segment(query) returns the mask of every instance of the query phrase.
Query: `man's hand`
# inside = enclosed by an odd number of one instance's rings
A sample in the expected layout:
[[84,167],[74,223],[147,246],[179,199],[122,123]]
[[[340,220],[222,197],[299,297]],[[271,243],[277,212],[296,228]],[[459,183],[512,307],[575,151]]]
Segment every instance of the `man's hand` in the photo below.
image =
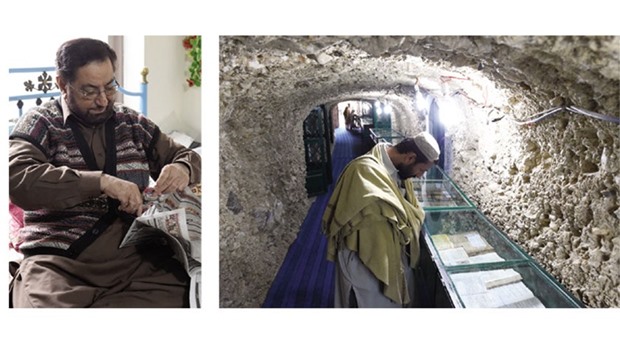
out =
[[109,197],[118,200],[120,203],[119,210],[126,212],[130,214],[141,215],[143,210],[143,203],[142,194],[136,184],[104,173],[101,177],[100,183],[101,187],[101,191]]
[[154,188],[156,195],[171,193],[177,191],[181,191],[187,187],[190,181],[189,168],[185,165],[181,163],[173,163],[164,166],[155,184]]

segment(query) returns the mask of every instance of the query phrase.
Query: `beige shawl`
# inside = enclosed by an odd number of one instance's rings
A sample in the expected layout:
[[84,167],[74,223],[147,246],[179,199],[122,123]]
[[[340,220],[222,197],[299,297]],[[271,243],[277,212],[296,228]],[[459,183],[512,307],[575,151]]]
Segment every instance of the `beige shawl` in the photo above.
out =
[[402,196],[399,188],[389,175],[383,164],[380,146],[376,146],[368,154],[360,156],[348,165],[341,175],[326,208],[322,222],[323,231],[328,239],[327,258],[335,261],[338,245],[342,244],[351,250],[357,252],[362,261],[384,286],[384,295],[401,304],[406,304],[410,301],[406,287],[401,262],[402,247],[409,244],[411,252],[411,267],[415,267],[419,258],[419,232],[425,215],[413,192],[413,184],[411,179],[405,180],[406,198]]

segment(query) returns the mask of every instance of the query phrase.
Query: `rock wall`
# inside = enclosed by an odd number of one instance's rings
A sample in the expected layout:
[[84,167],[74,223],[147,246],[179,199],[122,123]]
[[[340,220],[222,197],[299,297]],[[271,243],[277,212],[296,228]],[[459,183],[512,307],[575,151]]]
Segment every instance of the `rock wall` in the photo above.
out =
[[416,89],[435,96],[451,96],[459,101],[466,120],[448,132],[451,139],[452,176],[486,215],[590,307],[620,307],[619,183],[620,125],[563,112],[526,127],[515,124],[553,106],[573,106],[616,117],[620,116],[620,37],[220,37],[220,307],[259,307],[312,201],[306,196],[302,122],[313,107],[324,103],[329,109],[339,102],[356,99],[386,99],[395,106],[393,126],[411,135],[425,128],[425,113],[414,106]]
[[532,126],[516,127],[511,121],[499,122],[494,126],[476,127],[470,124],[466,129],[454,133],[454,168],[452,176],[465,192],[492,221],[543,266],[577,297],[590,307],[616,307],[620,305],[620,248],[619,224],[620,140],[618,125],[564,113],[546,119]]

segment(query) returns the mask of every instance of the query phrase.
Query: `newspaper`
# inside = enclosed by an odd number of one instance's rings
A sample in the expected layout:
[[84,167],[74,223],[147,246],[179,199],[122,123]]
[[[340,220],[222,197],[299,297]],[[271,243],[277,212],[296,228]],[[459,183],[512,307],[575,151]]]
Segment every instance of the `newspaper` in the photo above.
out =
[[143,192],[144,212],[135,219],[119,246],[120,248],[135,245],[163,241],[168,244],[189,275],[192,276],[198,273],[201,265],[201,197],[200,184],[186,188],[182,191],[163,195],[155,196],[153,188],[148,188]]

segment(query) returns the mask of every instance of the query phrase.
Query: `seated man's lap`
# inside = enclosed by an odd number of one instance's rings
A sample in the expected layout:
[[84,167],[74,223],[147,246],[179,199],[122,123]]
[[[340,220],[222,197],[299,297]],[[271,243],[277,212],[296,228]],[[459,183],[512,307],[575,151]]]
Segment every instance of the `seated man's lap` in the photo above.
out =
[[[109,234],[100,237],[75,259],[54,255],[37,255],[28,257],[23,260],[14,281],[13,300],[14,307],[187,307],[189,278],[179,262],[172,258],[172,253],[167,246],[133,247],[118,249],[120,238]],[[110,228],[121,227],[115,224]]]

